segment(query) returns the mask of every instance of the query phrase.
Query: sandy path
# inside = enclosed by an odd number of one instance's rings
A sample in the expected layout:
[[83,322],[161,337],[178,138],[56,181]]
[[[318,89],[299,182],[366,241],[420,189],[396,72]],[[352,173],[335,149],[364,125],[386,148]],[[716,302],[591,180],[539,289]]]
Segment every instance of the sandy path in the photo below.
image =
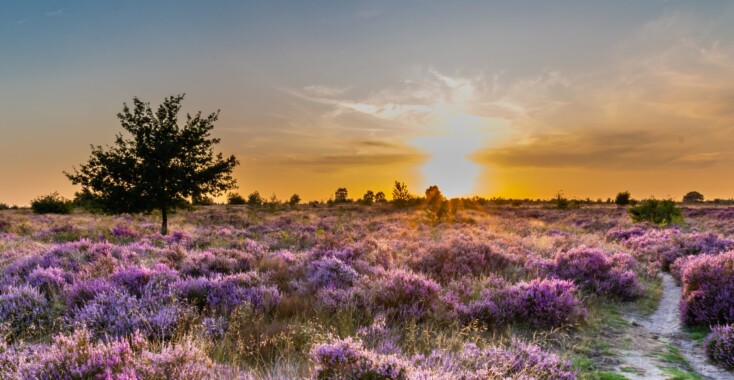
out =
[[629,332],[631,340],[629,348],[620,350],[620,358],[622,362],[620,369],[625,367],[638,369],[638,373],[624,373],[629,379],[666,379],[672,377],[664,370],[675,366],[663,361],[660,356],[660,352],[665,352],[669,345],[677,347],[693,369],[705,379],[734,379],[734,373],[723,370],[707,362],[702,344],[694,341],[683,331],[680,323],[678,306],[681,298],[681,288],[677,286],[670,274],[663,273],[663,294],[658,309],[651,316],[644,318],[629,316],[632,326]]

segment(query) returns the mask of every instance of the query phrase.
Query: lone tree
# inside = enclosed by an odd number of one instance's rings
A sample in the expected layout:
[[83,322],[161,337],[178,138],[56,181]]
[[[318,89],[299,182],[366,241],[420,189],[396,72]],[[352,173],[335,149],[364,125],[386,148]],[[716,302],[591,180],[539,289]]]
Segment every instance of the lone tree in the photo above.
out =
[[630,192],[628,191],[624,191],[626,192],[621,192],[617,194],[615,200],[615,204],[619,206],[626,206],[630,204],[631,196]]
[[134,97],[132,110],[125,103],[122,112],[117,114],[123,128],[132,138],[117,134],[114,146],[93,146],[90,160],[72,173],[64,173],[73,183],[82,185],[82,195],[95,199],[104,212],[112,213],[161,211],[162,220],[161,234],[167,235],[168,212],[187,204],[189,199],[195,199],[207,195],[217,196],[235,187],[236,183],[231,174],[238,162],[234,156],[223,157],[221,153],[214,155],[212,147],[220,141],[209,136],[220,111],[204,116],[199,112],[192,116],[188,114],[184,125],[179,127],[177,118],[184,95],[167,97],[154,113],[149,104]]
[[696,203],[703,202],[704,200],[704,195],[699,192],[695,191],[690,191],[692,192],[689,192],[683,196],[683,202],[688,203]]
[[394,187],[392,192],[393,202],[395,206],[402,207],[408,206],[409,202],[413,201],[415,197],[409,191],[406,184],[395,180]]

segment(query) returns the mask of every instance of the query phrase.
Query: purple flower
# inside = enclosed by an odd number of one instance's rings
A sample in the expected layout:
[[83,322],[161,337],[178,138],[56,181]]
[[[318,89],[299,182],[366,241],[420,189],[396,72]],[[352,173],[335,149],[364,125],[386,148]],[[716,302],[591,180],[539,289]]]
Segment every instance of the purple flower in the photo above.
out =
[[705,342],[705,350],[708,358],[729,370],[734,369],[734,326],[730,324],[726,325],[715,326]]

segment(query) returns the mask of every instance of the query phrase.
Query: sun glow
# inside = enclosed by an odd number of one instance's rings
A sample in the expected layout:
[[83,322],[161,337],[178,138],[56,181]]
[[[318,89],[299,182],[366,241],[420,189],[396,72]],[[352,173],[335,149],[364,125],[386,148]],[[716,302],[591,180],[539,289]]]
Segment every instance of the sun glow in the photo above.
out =
[[475,194],[479,186],[478,181],[482,167],[470,157],[486,145],[487,140],[495,134],[492,130],[500,124],[497,120],[470,114],[447,110],[439,112],[439,116],[433,126],[434,134],[414,139],[412,143],[430,155],[422,170],[426,186],[437,185],[447,197],[469,196]]

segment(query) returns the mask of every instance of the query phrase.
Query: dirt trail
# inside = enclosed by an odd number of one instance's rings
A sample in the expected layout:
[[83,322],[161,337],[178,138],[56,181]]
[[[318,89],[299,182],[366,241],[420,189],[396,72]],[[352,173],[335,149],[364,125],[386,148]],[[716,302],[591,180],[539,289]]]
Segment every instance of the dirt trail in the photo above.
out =
[[[705,379],[734,379],[734,373],[728,372],[713,365],[706,360],[702,344],[691,339],[682,329],[679,318],[679,303],[681,296],[681,288],[676,285],[671,275],[664,273],[662,278],[663,282],[663,294],[658,309],[650,317],[628,316],[632,326],[629,332],[629,347],[620,350],[620,358],[622,362],[618,370],[623,371],[625,376],[631,379],[666,379],[671,378],[670,370],[676,368],[695,371]],[[671,348],[678,349],[691,368],[681,368],[680,364],[675,364],[665,361],[663,355],[670,352]]]

